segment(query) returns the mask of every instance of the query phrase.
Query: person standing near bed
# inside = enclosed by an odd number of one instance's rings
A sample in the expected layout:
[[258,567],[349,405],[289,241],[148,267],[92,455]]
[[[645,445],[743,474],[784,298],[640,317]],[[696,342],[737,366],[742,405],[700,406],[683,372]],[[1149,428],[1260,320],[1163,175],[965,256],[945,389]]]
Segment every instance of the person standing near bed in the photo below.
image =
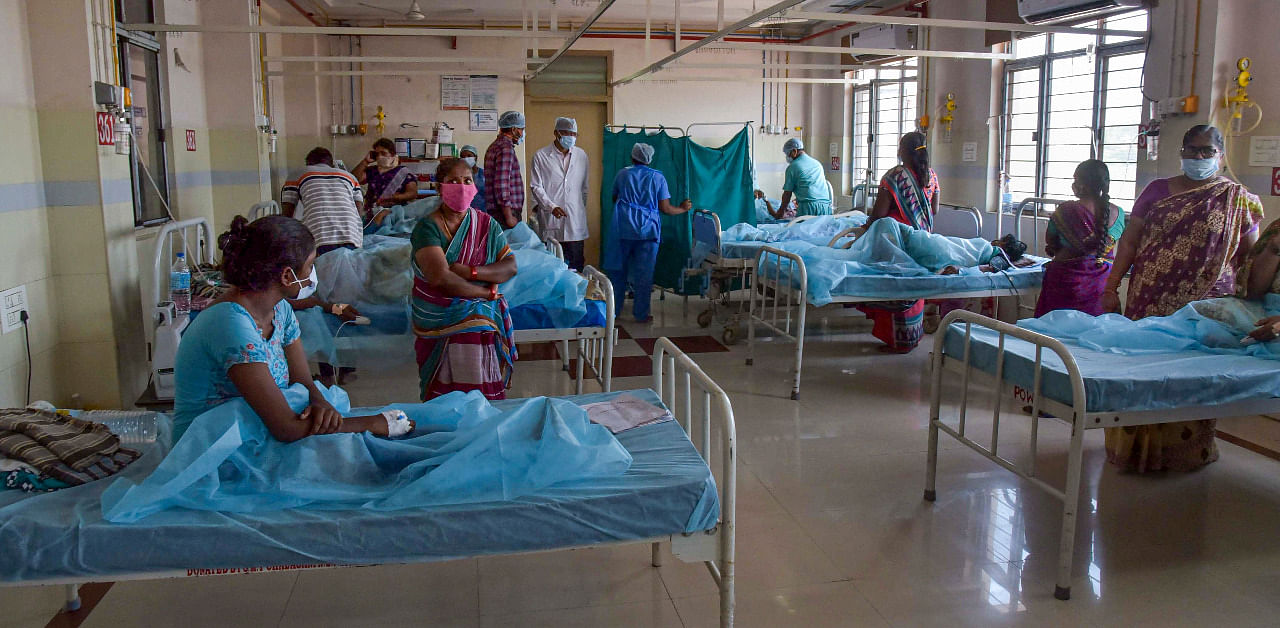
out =
[[[1103,310],[1120,313],[1119,285],[1131,269],[1124,314],[1131,319],[1169,315],[1191,302],[1235,293],[1237,271],[1258,239],[1258,226],[1264,210],[1259,199],[1244,186],[1218,174],[1224,150],[1223,136],[1214,126],[1197,125],[1186,132],[1180,149],[1183,175],[1151,182],[1136,200],[1103,293]],[[1109,461],[1131,471],[1192,470],[1217,460],[1214,419],[1106,429],[1106,444]]]
[[1114,249],[1125,225],[1123,210],[1109,201],[1109,168],[1101,160],[1091,159],[1078,164],[1071,190],[1078,200],[1062,204],[1052,214],[1045,233],[1046,251],[1052,258],[1044,267],[1043,284],[1036,306],[1035,317],[1060,309],[1077,310],[1095,316],[1104,313],[1101,298],[1114,258]]
[[[200,414],[232,399],[243,398],[274,438],[288,443],[312,435],[342,432],[366,432],[386,437],[391,429],[391,420],[383,416],[342,417],[328,402],[312,380],[296,317],[287,300],[307,298],[315,289],[314,261],[316,256],[315,240],[309,230],[294,218],[274,214],[249,223],[243,216],[234,217],[230,229],[219,237],[224,279],[234,287],[189,324],[176,355],[174,434],[175,443]],[[281,391],[295,384],[302,384],[309,390],[309,406],[295,413]]]
[[[868,226],[876,220],[888,218],[917,229],[932,232],[934,216],[937,212],[940,190],[936,175],[929,165],[929,155],[923,133],[909,132],[900,139],[898,154],[900,164],[889,170],[882,178],[878,195],[867,222]],[[891,353],[907,353],[916,347],[923,336],[924,300],[867,303],[858,307],[874,322],[872,334],[886,344],[880,350]]]
[[824,165],[805,153],[803,142],[798,138],[790,138],[784,143],[783,150],[788,165],[785,171],[782,197],[777,211],[770,210],[775,219],[781,219],[793,196],[797,206],[797,215],[832,215],[832,197],[831,188],[826,178]]
[[425,401],[455,391],[479,391],[490,400],[503,399],[516,356],[514,330],[506,302],[498,292],[498,285],[517,275],[517,265],[502,226],[495,217],[470,207],[476,193],[471,168],[460,158],[441,159],[435,175],[442,200],[438,209],[418,221],[411,235],[413,283],[411,298],[412,320],[419,373],[421,399]]

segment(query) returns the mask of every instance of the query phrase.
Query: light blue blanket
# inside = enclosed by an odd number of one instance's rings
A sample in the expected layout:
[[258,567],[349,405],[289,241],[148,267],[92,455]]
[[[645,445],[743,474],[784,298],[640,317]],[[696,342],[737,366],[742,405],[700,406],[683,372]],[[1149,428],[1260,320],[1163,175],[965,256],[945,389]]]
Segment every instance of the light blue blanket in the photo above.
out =
[[[625,474],[632,462],[631,455],[606,428],[590,422],[584,410],[567,400],[531,398],[503,412],[494,408],[478,393],[452,393],[423,404],[394,405],[417,422],[417,430],[403,440],[388,440],[365,434],[331,434],[284,444],[270,436],[264,424],[242,399],[232,400],[199,416],[155,471],[139,483],[120,477],[102,496],[103,519],[114,522],[133,522],[169,508],[230,512],[265,512],[292,508],[394,510],[514,499],[543,489]],[[283,393],[293,409],[300,412],[308,402],[305,388],[297,384]],[[340,388],[325,389],[326,398],[341,412],[350,412],[349,399]]]
[[382,225],[373,233],[380,236],[390,236],[406,238],[411,234],[417,221],[424,216],[434,211],[440,206],[440,196],[427,196],[406,204],[391,206],[389,215],[383,218]]
[[1257,327],[1256,322],[1264,317],[1280,315],[1280,295],[1268,294],[1264,302],[1248,301],[1232,297],[1203,300],[1190,303],[1171,315],[1132,320],[1117,314],[1106,314],[1096,317],[1073,310],[1058,310],[1037,318],[1019,321],[1018,326],[1096,351],[1126,355],[1140,355],[1195,350],[1219,354],[1243,355],[1271,359],[1280,359],[1280,341],[1242,345],[1241,340]]

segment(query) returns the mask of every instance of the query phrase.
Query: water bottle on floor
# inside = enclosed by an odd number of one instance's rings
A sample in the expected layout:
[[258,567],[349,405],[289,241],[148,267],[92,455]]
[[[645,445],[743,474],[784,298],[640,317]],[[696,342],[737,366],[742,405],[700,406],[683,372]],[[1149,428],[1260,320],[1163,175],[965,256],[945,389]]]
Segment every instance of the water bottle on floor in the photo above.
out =
[[170,288],[170,299],[175,305],[175,309],[178,316],[186,315],[190,312],[191,298],[191,274],[183,252],[177,252],[176,260],[171,268],[169,284]]

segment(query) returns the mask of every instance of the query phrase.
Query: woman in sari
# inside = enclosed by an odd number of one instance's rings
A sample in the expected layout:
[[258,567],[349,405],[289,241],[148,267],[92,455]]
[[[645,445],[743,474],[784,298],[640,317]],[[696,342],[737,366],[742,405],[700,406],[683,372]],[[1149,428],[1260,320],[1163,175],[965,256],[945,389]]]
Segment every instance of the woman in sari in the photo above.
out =
[[1096,316],[1103,313],[1101,299],[1114,257],[1114,248],[1124,229],[1124,211],[1109,202],[1109,169],[1103,161],[1092,159],[1080,163],[1075,171],[1072,192],[1079,200],[1063,204],[1053,213],[1045,233],[1046,251],[1053,259],[1044,266],[1043,284],[1035,311],[1036,317],[1058,309],[1072,309]]
[[[1127,272],[1132,269],[1123,313],[1131,319],[1170,315],[1192,301],[1234,294],[1237,271],[1258,238],[1258,226],[1263,210],[1259,198],[1240,184],[1218,175],[1224,145],[1221,133],[1213,126],[1197,125],[1184,135],[1181,151],[1183,175],[1152,181],[1137,199],[1121,241],[1103,295],[1103,311],[1121,312],[1118,289]],[[1214,419],[1106,429],[1107,458],[1114,464],[1132,471],[1193,470],[1218,459],[1215,440]]]
[[[886,217],[916,228],[931,232],[939,201],[939,187],[936,174],[929,166],[929,157],[924,134],[912,131],[901,138],[898,151],[899,165],[888,171],[881,180],[879,193],[867,224]],[[916,347],[924,333],[923,324],[924,300],[870,302],[858,308],[874,321],[872,334],[886,344],[880,350],[893,353],[907,353]]]
[[352,173],[361,184],[368,184],[368,190],[365,195],[364,220],[367,232],[376,231],[384,219],[390,212],[389,207],[415,201],[418,197],[418,184],[416,176],[405,167],[399,164],[394,142],[386,138],[381,138],[373,144],[373,150],[354,168]]
[[462,159],[448,158],[441,160],[436,172],[441,198],[439,209],[418,221],[411,236],[414,280],[411,305],[423,401],[454,391],[480,390],[488,399],[503,399],[516,355],[513,326],[504,300],[498,292],[498,285],[511,279],[518,271],[501,226],[487,214],[470,207],[477,192],[470,167]]

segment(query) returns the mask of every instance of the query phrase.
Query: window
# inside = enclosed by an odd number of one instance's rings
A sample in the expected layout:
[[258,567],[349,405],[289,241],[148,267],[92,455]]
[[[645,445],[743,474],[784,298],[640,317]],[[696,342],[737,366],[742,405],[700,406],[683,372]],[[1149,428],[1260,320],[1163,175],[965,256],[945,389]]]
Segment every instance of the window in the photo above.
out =
[[917,129],[916,99],[917,95],[916,69],[903,60],[883,65],[873,70],[861,70],[852,74],[853,79],[861,81],[853,89],[852,144],[851,165],[854,185],[865,183],[874,185],[885,172],[897,164],[897,147],[901,135]]
[[[159,45],[152,35],[124,30],[118,21],[116,27],[118,40],[120,83],[130,90],[130,115],[133,138],[130,144],[130,168],[134,203],[135,225],[142,226],[169,220],[168,202],[170,198],[167,162],[167,148],[160,90]],[[151,21],[151,2],[142,0],[117,0],[117,20]]]
[[[1015,59],[1006,63],[1004,89],[1004,131],[1002,141],[1004,171],[1015,201],[1032,196],[1071,199],[1071,181],[1077,163],[1095,157],[1108,163],[1111,174],[1111,199],[1128,209],[1136,195],[1136,144],[1143,100],[1141,86],[1146,41],[1140,37],[1044,34],[1018,40],[1014,49]],[[1147,30],[1147,11],[1136,11],[1085,24],[1120,30]]]

